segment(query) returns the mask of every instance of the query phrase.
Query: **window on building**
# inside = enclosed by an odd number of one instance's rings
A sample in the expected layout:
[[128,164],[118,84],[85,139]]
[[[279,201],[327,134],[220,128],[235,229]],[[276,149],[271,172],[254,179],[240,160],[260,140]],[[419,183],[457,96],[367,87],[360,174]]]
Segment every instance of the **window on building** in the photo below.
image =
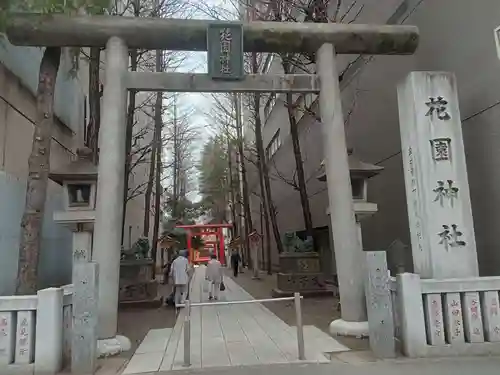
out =
[[264,110],[264,115],[266,121],[270,115],[272,110],[276,103],[276,100],[277,98],[275,93],[271,93],[265,105]]
[[266,149],[266,160],[270,160],[274,155],[277,151],[281,145],[280,129],[279,131],[279,128],[269,143]]

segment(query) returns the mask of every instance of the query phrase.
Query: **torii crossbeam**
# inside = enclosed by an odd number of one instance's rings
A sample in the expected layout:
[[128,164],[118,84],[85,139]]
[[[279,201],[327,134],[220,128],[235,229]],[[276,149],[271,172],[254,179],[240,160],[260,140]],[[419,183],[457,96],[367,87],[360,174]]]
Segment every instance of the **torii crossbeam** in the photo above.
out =
[[[207,27],[213,20],[197,20],[110,16],[80,16],[25,14],[18,14],[9,17],[6,32],[11,43],[26,46],[61,46],[104,47],[111,37],[120,37],[129,48],[199,51],[207,51]],[[419,37],[418,28],[414,26],[374,25],[329,23],[262,22],[243,23],[245,52],[256,52],[293,53],[316,52],[322,44],[329,43],[334,44],[338,54],[413,54],[417,47]]]
[[345,335],[352,328],[351,323],[366,322],[363,263],[364,259],[355,221],[337,66],[336,54],[403,55],[413,54],[417,47],[419,38],[418,28],[411,26],[402,26],[320,23],[254,22],[242,23],[242,50],[248,52],[291,53],[315,53],[317,73],[308,77],[293,75],[283,76],[255,75],[232,81],[212,81],[208,75],[162,75],[158,73],[132,73],[128,71],[128,48],[171,50],[204,51],[208,48],[208,27],[214,21],[107,16],[79,16],[20,14],[8,18],[6,34],[12,44],[26,46],[93,46],[106,47],[106,76],[103,99],[103,116],[100,131],[101,152],[99,164],[98,196],[94,240],[94,253],[102,277],[99,281],[99,338],[109,338],[116,334],[118,289],[125,152],[125,118],[128,89],[167,91],[187,88],[183,91],[226,91],[319,92],[319,111],[322,121],[326,172],[332,230],[343,318],[333,322]]

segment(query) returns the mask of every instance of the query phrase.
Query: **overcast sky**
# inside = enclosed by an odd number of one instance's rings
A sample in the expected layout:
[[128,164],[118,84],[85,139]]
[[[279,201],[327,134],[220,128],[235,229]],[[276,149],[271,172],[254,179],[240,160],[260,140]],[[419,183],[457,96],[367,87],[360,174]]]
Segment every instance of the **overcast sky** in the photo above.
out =
[[[214,129],[209,126],[210,121],[205,114],[210,112],[212,104],[210,94],[196,93],[186,93],[181,95],[179,102],[180,106],[192,107],[195,111],[191,119],[191,123],[198,128],[199,134],[199,140],[196,142],[194,155],[197,163],[199,160],[200,153],[204,143],[214,133]],[[176,71],[180,72],[186,72],[207,73],[207,54],[204,52],[192,52],[186,60],[182,67]],[[225,0],[194,0],[195,5],[202,9],[207,7],[207,3],[213,4],[213,8],[224,9],[228,12],[233,10],[231,7],[231,1]],[[197,190],[188,193],[188,199],[196,201],[201,198]],[[193,17],[200,19],[211,19],[208,15],[201,10]],[[192,173],[198,173],[195,168]]]

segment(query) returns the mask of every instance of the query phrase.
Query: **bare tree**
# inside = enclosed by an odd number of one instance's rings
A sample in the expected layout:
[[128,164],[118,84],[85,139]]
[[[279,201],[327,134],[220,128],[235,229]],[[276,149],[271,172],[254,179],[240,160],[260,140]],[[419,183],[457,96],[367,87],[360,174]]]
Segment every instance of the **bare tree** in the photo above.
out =
[[242,116],[241,112],[242,104],[241,97],[233,93],[227,93],[223,94],[211,94],[212,103],[210,110],[205,114],[210,120],[212,127],[216,134],[227,139],[229,160],[228,158],[229,170],[229,176],[231,181],[229,194],[231,198],[229,204],[234,212],[232,213],[234,226],[238,228],[238,234],[241,235],[244,241],[244,247],[243,252],[245,260],[248,260],[249,248],[248,234],[254,229],[250,206],[248,188],[246,164],[247,160],[245,153],[246,147],[242,132]]
[[[273,202],[268,166],[263,144],[262,130],[262,124],[260,112],[260,102],[261,98],[259,93],[253,93],[253,116],[255,123],[255,128],[257,155],[257,160],[259,171],[261,190],[261,195],[264,202],[264,219],[269,216],[271,223],[272,231],[277,245],[278,253],[283,253],[283,247],[279,227],[277,221],[276,213]],[[257,73],[259,69],[257,54],[253,53],[251,63],[253,74]],[[270,243],[268,243],[267,259],[268,273],[271,274],[272,270],[271,254]],[[268,237],[268,241],[270,241],[269,236]]]
[[182,105],[179,94],[171,96],[168,116],[171,120],[165,131],[165,143],[166,159],[168,163],[168,168],[165,175],[170,184],[165,187],[167,194],[167,205],[168,211],[172,219],[183,221],[186,217],[186,210],[190,204],[186,204],[187,196],[195,184],[194,177],[196,164],[193,157],[196,142],[198,138],[198,128],[190,121],[194,110],[188,105]]
[[[122,220],[122,244],[124,239],[124,231],[128,202],[138,196],[149,192],[148,185],[144,183],[130,189],[129,184],[135,167],[148,163],[148,159],[152,161],[150,165],[153,181],[154,181],[155,158],[154,137],[154,132],[156,127],[154,117],[156,101],[154,94],[142,95],[137,104],[137,90],[129,90],[126,132],[126,156],[124,186],[124,206]],[[128,0],[124,7],[122,14],[131,13],[136,17],[187,17],[189,13],[185,0]],[[146,50],[130,50],[131,71],[141,70],[156,71],[156,54]],[[162,54],[162,69],[176,70],[185,60],[186,54],[182,52],[170,52]],[[146,202],[145,213],[145,227],[143,231],[144,236],[149,236],[150,202]],[[146,125],[142,124],[138,132],[136,116],[139,110],[143,115],[150,116],[150,120]],[[153,137],[146,145],[141,141],[153,132]],[[150,201],[151,194],[148,195]]]
[[[357,0],[349,2],[342,0],[266,0],[250,2],[234,0],[229,8],[245,7],[253,20],[263,20],[279,22],[302,22],[325,23],[331,22],[342,23],[353,23],[362,12],[364,5],[358,4]],[[298,97],[291,93],[287,93],[284,100],[289,124],[295,163],[295,169],[291,178],[278,174],[281,179],[291,185],[299,193],[306,232],[307,236],[313,236],[313,226],[309,204],[309,196],[307,190],[307,179],[303,168],[304,160],[300,145],[300,140],[297,116],[301,109],[317,116],[312,107],[306,108],[301,108],[302,95]],[[310,54],[279,54],[284,74],[311,72],[314,68],[315,56]],[[205,13],[214,17],[219,16],[223,17],[227,16],[228,12],[214,6],[202,9]],[[342,73],[339,78],[342,79]]]

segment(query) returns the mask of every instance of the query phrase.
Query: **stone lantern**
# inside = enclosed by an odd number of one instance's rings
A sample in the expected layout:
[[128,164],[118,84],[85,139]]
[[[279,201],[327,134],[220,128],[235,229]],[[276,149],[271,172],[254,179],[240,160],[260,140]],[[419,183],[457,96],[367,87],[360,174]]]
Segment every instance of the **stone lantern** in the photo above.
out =
[[[360,240],[360,244],[362,244],[361,223],[362,220],[373,215],[378,211],[378,207],[376,203],[368,202],[367,194],[368,190],[367,188],[369,179],[379,174],[384,168],[382,167],[367,163],[361,161],[354,156],[352,149],[348,149],[348,158],[351,182],[352,194],[357,227]],[[317,178],[321,181],[326,181],[326,175],[323,170]],[[327,209],[327,214],[330,215],[329,208]],[[324,160],[321,164],[322,168],[324,165]],[[332,238],[331,240],[331,245],[333,245]]]
[[97,183],[97,168],[92,161],[92,151],[87,148],[82,148],[77,150],[77,158],[61,168],[51,172],[48,177],[55,182],[63,186],[64,204],[64,211],[58,211],[54,213],[54,221],[67,227],[73,231],[73,261],[77,260],[90,261],[91,257],[92,236],[95,218],[96,195]]
[[54,221],[69,228],[73,233],[72,253],[73,257],[72,278],[73,289],[72,302],[71,373],[94,373],[98,354],[97,333],[98,271],[98,266],[95,262],[91,262],[92,250],[92,241],[95,217],[97,181],[97,168],[92,161],[92,151],[87,148],[77,149],[77,155],[75,159],[61,168],[49,173],[49,178],[63,187],[64,201],[64,211],[54,212]]

